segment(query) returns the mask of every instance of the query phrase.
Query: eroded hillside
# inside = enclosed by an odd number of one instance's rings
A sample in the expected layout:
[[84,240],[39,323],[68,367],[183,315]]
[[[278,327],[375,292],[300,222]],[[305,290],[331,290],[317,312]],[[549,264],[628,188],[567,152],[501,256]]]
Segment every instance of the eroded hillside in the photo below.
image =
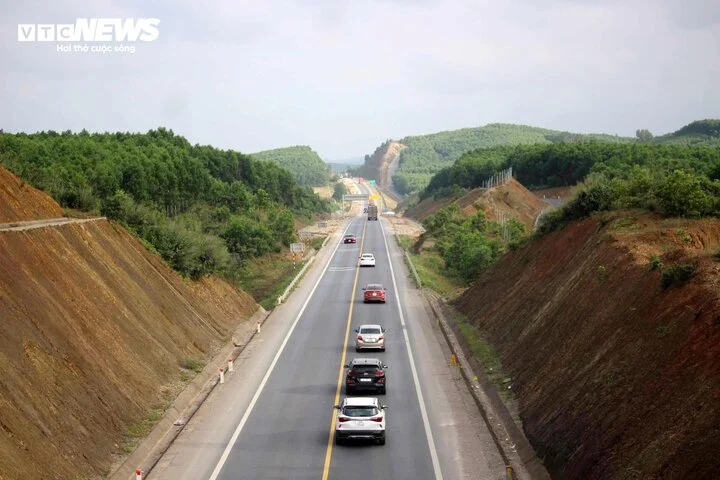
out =
[[[229,339],[232,331],[258,308],[250,296],[213,276],[194,283],[181,278],[121,227],[104,220],[19,231],[0,231],[0,370],[0,476],[3,480],[88,478],[104,474],[110,466],[114,454],[120,453],[126,429],[146,419],[149,411],[167,401],[169,392],[181,382],[181,364],[187,359],[204,360]],[[8,198],[8,188],[0,188],[4,219],[29,219],[40,215],[59,216],[61,210],[49,197],[27,186],[11,191],[15,198]],[[5,187],[8,173],[0,169]]]
[[[704,479],[717,478],[720,462],[720,314],[720,219],[692,221],[666,220],[633,212],[587,219],[539,239],[520,251],[510,252],[458,299],[458,307],[484,332],[497,349],[508,372],[512,375],[511,387],[518,398],[525,432],[555,479]],[[683,284],[680,266],[693,265],[696,273]]]
[[425,220],[428,216],[456,202],[466,215],[470,215],[481,208],[489,219],[498,221],[503,214],[508,218],[514,218],[524,224],[528,232],[532,231],[537,216],[550,205],[544,202],[513,178],[507,183],[490,189],[476,188],[471,190],[459,198],[450,196],[437,198],[431,196],[423,200],[413,207],[407,210],[405,215],[421,222]]

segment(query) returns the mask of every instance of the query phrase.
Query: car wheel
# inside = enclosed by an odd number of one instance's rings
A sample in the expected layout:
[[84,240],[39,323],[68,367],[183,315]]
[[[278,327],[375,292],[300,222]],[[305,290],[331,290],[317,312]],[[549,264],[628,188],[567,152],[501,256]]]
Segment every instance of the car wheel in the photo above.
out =
[[379,392],[379,394],[384,395],[386,394],[386,387],[382,387]]
[[353,395],[354,393],[354,389],[352,387],[348,386],[346,388],[346,394],[349,395]]
[[356,347],[355,350],[356,352],[360,352],[362,350],[360,348]]
[[381,352],[385,352],[386,349],[384,347],[380,349]]
[[335,439],[335,444],[338,445],[342,445],[344,440],[339,436],[336,436]]
[[386,440],[385,433],[383,433],[378,439],[378,444],[380,445],[384,445],[386,444]]

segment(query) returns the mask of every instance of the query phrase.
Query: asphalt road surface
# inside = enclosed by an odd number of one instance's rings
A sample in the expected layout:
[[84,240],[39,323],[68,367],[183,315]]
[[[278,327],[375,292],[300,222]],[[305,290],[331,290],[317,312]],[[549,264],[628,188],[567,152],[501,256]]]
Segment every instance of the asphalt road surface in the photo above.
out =
[[[287,302],[275,310],[257,340],[250,344],[238,361],[226,384],[217,388],[147,478],[151,479],[415,479],[504,479],[504,464],[459,374],[448,364],[449,353],[418,291],[410,284],[400,249],[386,231],[383,220],[368,222],[362,215],[349,221],[345,232],[357,234],[358,244],[342,244],[336,236]],[[378,396],[387,406],[387,445],[359,444],[334,445],[334,404],[344,397],[344,364],[356,356],[381,358],[388,367],[387,394]],[[381,323],[386,329],[386,353],[354,352],[354,328],[364,323]],[[362,289],[367,283],[382,283],[387,289],[387,304],[363,304]],[[358,258],[363,251],[375,254],[377,267],[357,268]]]

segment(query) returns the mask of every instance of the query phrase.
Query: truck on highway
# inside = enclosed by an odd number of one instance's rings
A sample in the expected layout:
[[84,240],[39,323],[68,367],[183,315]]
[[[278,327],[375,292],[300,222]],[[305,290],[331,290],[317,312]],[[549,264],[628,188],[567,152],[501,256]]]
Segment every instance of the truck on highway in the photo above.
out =
[[378,209],[377,205],[371,203],[371,204],[368,205],[367,211],[368,217],[367,216],[368,221],[373,220],[377,221],[378,219]]

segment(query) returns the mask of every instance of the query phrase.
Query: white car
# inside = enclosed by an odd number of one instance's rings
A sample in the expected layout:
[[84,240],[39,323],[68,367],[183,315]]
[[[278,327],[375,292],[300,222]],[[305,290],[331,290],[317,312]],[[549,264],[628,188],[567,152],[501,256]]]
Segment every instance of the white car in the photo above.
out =
[[373,254],[369,253],[363,253],[360,257],[360,259],[359,266],[362,267],[366,266],[371,267],[375,267],[375,258]]
[[377,397],[346,397],[341,404],[335,406],[339,411],[337,417],[335,429],[335,444],[340,445],[349,439],[372,439],[381,445],[385,444],[386,434],[385,410],[387,406],[381,405]]
[[381,351],[385,351],[385,336],[386,330],[381,325],[375,324],[365,324],[354,330],[357,334],[356,338],[355,347],[356,351],[359,352],[363,349],[380,349]]

